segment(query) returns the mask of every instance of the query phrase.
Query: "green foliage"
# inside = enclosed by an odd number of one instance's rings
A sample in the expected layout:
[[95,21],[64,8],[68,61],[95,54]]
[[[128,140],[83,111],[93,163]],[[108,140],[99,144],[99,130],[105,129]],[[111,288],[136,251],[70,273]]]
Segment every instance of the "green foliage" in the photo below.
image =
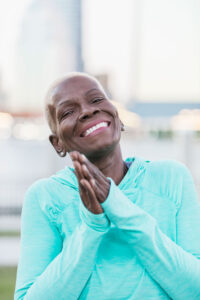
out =
[[196,131],[195,130],[195,134],[198,139],[200,139],[200,130]]
[[15,287],[16,275],[17,267],[13,267],[0,267],[0,299],[3,300],[13,300],[14,291]]
[[19,237],[20,236],[20,232],[18,231],[0,231],[0,237]]

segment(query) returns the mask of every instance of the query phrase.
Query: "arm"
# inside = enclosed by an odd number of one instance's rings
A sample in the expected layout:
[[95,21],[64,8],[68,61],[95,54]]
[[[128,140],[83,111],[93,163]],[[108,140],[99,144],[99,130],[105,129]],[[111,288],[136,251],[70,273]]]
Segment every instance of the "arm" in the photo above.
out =
[[63,241],[55,225],[47,217],[41,209],[39,202],[39,190],[36,185],[31,188],[26,195],[25,202],[23,206],[22,215],[21,251],[17,274],[17,278],[15,290],[15,300],[23,299],[28,300],[72,299],[74,300],[78,298],[91,274],[95,263],[96,252],[103,235],[108,229],[110,224],[104,213],[97,215],[91,213],[81,205],[80,214],[82,221],[70,237],[66,236],[66,239]]
[[[155,218],[133,203],[126,197],[110,178],[111,185],[107,185],[107,180],[100,170],[97,168],[83,156],[79,154],[77,156],[86,180],[91,181],[92,177],[95,181],[93,188],[97,198],[109,218],[116,226],[124,231],[124,239],[138,256],[144,267],[155,281],[160,285],[171,298],[176,300],[200,299],[200,206],[192,178],[187,169],[182,165],[178,167],[176,175],[180,177],[179,188],[182,190],[181,201],[177,218],[177,244],[172,241],[168,236],[161,231]],[[175,187],[169,185],[172,191]],[[172,183],[175,179],[171,178]]]
[[126,241],[132,246],[133,250],[138,256],[142,264],[152,277],[165,291],[172,299],[182,300],[191,299],[200,299],[200,210],[200,206],[198,202],[196,193],[192,178],[185,167],[182,171],[183,177],[182,202],[177,217],[177,244],[175,243],[159,229],[159,226],[154,218],[129,200],[119,189],[112,180],[108,197],[101,205],[109,218],[115,225],[124,230]]

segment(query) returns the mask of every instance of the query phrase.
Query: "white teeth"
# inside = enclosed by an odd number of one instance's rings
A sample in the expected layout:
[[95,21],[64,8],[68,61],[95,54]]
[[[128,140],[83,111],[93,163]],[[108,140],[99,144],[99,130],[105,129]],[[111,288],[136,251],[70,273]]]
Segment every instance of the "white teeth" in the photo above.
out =
[[92,127],[87,130],[86,131],[85,136],[89,135],[90,133],[101,127],[106,127],[109,125],[105,122],[102,122]]

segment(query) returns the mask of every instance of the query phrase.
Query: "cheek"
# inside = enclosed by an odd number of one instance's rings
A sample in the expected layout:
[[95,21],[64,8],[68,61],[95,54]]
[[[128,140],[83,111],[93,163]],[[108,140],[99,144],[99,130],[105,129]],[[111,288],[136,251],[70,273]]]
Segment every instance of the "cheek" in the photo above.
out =
[[73,135],[73,131],[71,126],[69,125],[71,124],[66,124],[64,120],[63,123],[62,121],[59,125],[59,137],[60,137],[62,141],[67,142],[65,141],[70,141],[70,137],[71,139]]
[[116,108],[112,104],[108,102],[104,108],[102,108],[102,112],[103,111],[107,113],[113,117],[114,122],[113,127],[114,125],[114,132],[115,130],[114,134],[118,136],[121,131],[121,122],[119,118],[119,114]]
[[117,114],[115,120],[115,125],[118,130],[121,131],[121,122],[119,118],[118,113]]

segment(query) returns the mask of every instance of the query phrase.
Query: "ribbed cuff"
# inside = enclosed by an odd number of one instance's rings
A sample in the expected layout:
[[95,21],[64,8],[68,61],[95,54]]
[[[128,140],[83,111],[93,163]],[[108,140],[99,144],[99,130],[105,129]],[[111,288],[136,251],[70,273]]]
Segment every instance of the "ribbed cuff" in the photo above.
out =
[[100,214],[95,214],[89,211],[84,205],[81,200],[79,208],[80,212],[80,216],[81,218],[87,225],[95,230],[105,232],[110,228],[110,221],[104,212]]
[[101,205],[103,208],[105,212],[107,208],[109,211],[110,206],[112,206],[113,199],[115,202],[116,200],[116,194],[115,196],[116,191],[116,187],[114,182],[112,178],[108,177],[106,178],[110,181],[110,185],[109,192],[106,199],[102,204],[101,202]]

